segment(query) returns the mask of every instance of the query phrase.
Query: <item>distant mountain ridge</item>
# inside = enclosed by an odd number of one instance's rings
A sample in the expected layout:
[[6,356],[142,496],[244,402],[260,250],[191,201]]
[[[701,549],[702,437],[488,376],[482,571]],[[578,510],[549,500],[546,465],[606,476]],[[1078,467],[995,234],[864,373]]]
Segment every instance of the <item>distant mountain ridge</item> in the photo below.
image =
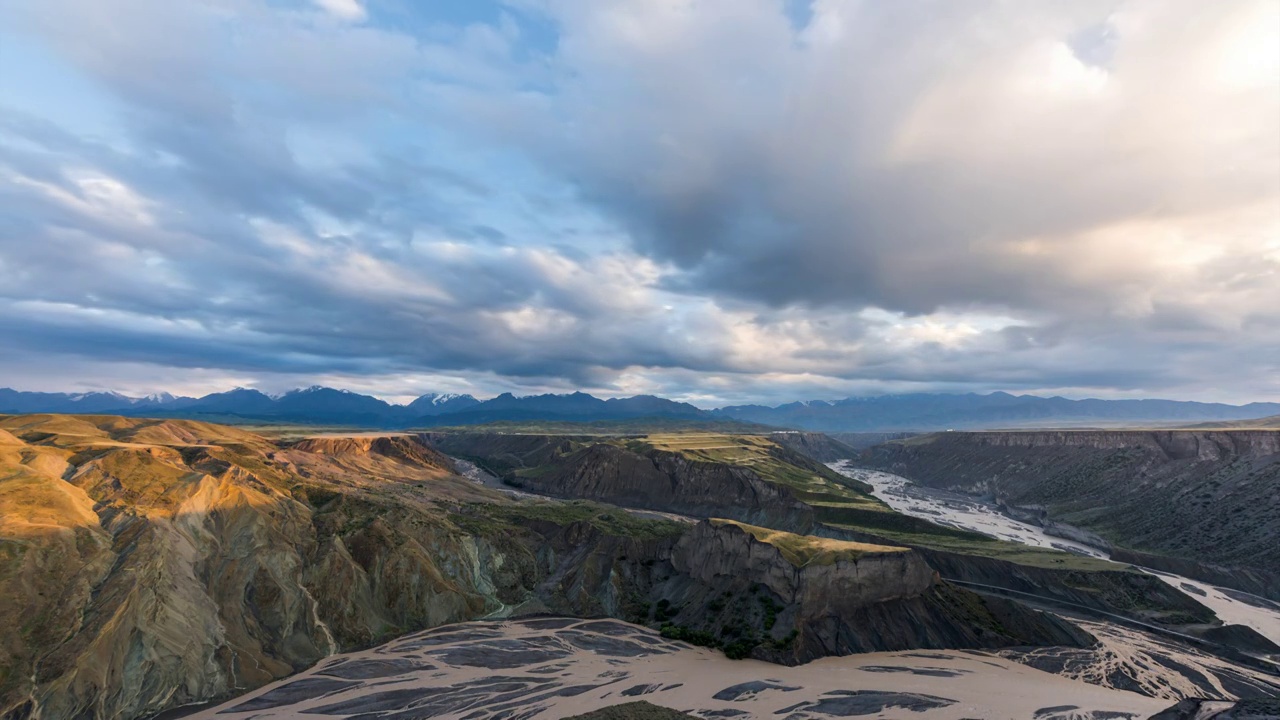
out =
[[279,422],[378,428],[423,427],[528,421],[593,422],[649,418],[688,421],[736,421],[822,432],[898,432],[976,429],[1236,422],[1280,414],[1280,403],[1221,404],[1164,400],[1072,400],[1059,397],[1017,396],[1000,392],[988,394],[910,394],[796,402],[778,406],[742,405],[709,410],[651,395],[603,399],[582,392],[520,396],[508,392],[484,401],[467,394],[426,393],[406,405],[393,404],[372,396],[318,385],[273,396],[254,389],[238,388],[197,398],[159,394],[138,398],[107,392],[75,393],[24,392],[0,387],[0,413],[17,414],[42,413],[99,414],[239,421]]
[[1245,420],[1278,414],[1280,403],[1252,403],[1240,406],[1192,401],[1072,399],[996,392],[989,394],[910,394],[852,398],[831,402],[823,401],[799,402],[773,407],[750,405],[724,407],[713,412],[736,419],[764,424],[827,432],[870,432],[931,431],[951,429],[995,429],[1043,427],[1098,426],[1143,423],[1172,423]]
[[273,396],[254,389],[238,388],[197,398],[171,396],[167,393],[139,399],[104,391],[86,394],[26,392],[0,388],[0,413],[15,414],[50,413],[83,414],[109,414],[231,421],[237,420],[384,428],[420,426],[469,425],[504,421],[547,420],[577,422],[628,420],[640,418],[723,420],[692,405],[652,396],[602,399],[581,392],[559,395],[552,394],[518,397],[508,392],[483,402],[467,394],[426,393],[405,406],[393,404],[372,396],[315,385]]

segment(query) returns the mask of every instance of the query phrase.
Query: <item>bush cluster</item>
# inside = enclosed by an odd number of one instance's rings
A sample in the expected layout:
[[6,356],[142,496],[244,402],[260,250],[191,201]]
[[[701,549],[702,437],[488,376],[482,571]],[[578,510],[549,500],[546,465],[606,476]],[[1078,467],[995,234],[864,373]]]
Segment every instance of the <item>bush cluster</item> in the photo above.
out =
[[[784,650],[792,645],[798,635],[798,631],[794,629],[783,639],[774,639],[768,635],[776,623],[778,614],[785,607],[760,591],[758,587],[753,587],[750,593],[761,605],[763,616],[763,634],[748,625],[745,612],[738,620],[724,625],[719,629],[719,637],[710,632],[668,622],[678,611],[665,599],[658,602],[654,614],[655,619],[662,624],[660,631],[663,637],[683,641],[697,646],[720,648],[729,659],[741,659],[749,657],[753,649],[760,646],[775,650]],[[707,610],[716,613],[721,612],[727,606],[728,595],[721,595],[708,603]],[[742,604],[743,599],[737,599],[737,603]]]
[[678,608],[673,609],[669,600],[664,598],[658,601],[654,613],[654,619],[658,622],[664,623],[678,613]]
[[712,633],[683,626],[666,623],[660,629],[660,634],[666,638],[677,640],[704,647],[719,647],[720,644]]

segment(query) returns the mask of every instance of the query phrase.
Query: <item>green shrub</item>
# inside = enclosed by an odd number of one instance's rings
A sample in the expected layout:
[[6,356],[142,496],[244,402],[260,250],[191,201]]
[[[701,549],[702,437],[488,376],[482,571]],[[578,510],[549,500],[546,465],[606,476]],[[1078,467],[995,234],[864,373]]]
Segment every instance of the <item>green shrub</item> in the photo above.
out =
[[778,612],[783,609],[782,605],[778,604],[771,598],[766,595],[758,596],[764,609],[763,629],[767,632],[771,631],[776,622]]
[[733,660],[742,659],[749,657],[751,650],[760,644],[758,639],[753,636],[739,639],[725,645],[723,651],[726,657]]
[[707,631],[697,630],[684,626],[679,626],[669,623],[660,627],[660,633],[663,637],[676,640],[703,647],[718,647],[719,644],[713,634]]
[[781,639],[770,639],[766,643],[776,650],[784,650],[790,647],[798,636],[798,629],[793,629],[788,635]]
[[659,622],[664,622],[678,614],[679,608],[673,608],[669,600],[664,598],[658,601],[654,614],[654,619]]

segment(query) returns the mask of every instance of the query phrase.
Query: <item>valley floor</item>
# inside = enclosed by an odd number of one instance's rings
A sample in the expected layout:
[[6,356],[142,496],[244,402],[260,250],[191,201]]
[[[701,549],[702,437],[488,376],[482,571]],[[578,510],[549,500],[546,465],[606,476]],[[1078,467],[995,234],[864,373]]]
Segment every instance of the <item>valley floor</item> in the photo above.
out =
[[729,660],[721,653],[666,640],[650,629],[615,620],[537,619],[463,623],[413,634],[372,650],[332,657],[310,670],[198,714],[198,720],[226,720],[359,717],[363,720],[404,720],[408,718],[559,718],[638,699],[708,718],[784,717],[793,720],[856,716],[915,720],[1004,719],[1071,720],[1147,718],[1172,702],[1047,673],[998,654],[973,651],[913,651],[824,658],[795,668],[751,660]]

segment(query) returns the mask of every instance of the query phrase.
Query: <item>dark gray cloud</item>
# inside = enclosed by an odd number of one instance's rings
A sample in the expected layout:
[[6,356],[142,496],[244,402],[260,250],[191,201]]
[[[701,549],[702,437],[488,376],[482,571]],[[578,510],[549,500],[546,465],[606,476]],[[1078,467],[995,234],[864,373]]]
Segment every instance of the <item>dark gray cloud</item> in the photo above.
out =
[[[1157,8],[1108,2],[1029,7],[995,3],[817,3],[810,26],[796,35],[785,18],[768,6],[730,2],[626,12],[613,3],[554,3],[573,39],[562,44],[553,126],[528,142],[564,163],[584,190],[629,222],[641,250],[686,268],[681,287],[717,290],[772,304],[867,304],[919,314],[966,303],[1104,316],[1135,292],[1177,290],[1157,286],[1144,253],[1179,251],[1133,243],[1128,286],[1106,273],[1070,273],[1063,260],[1112,261],[1126,249],[1085,248],[1079,237],[1138,218],[1167,221],[1176,233],[1187,217],[1234,213],[1251,203],[1276,211],[1280,104],[1273,75],[1207,84],[1206,72],[1233,73],[1237,68],[1213,68],[1215,47],[1242,40],[1236,35],[1251,19],[1247,5],[1190,3]],[[1081,33],[1104,35],[1117,47],[1110,72],[1072,54]],[[1276,268],[1260,243],[1248,247],[1258,280]],[[1218,239],[1206,233],[1188,242],[1212,246]],[[1037,253],[1022,251],[1032,238],[1045,246]],[[1269,52],[1273,38],[1248,37]]]
[[[0,96],[0,374],[47,388],[87,373],[123,390],[154,382],[307,384],[317,379],[396,396],[429,389],[486,391],[586,388],[612,394],[655,391],[715,403],[918,389],[998,389],[1238,400],[1280,398],[1280,69],[1255,61],[1280,43],[1264,31],[1276,8],[1266,2],[1152,4],[862,3],[816,1],[799,13],[775,3],[527,2],[468,27],[359,13],[235,0],[201,3],[47,1],[36,5],[0,0],[0,28],[44,49],[56,101]],[[90,131],[58,108],[80,104],[102,126]],[[96,89],[81,99],[69,76]]]

